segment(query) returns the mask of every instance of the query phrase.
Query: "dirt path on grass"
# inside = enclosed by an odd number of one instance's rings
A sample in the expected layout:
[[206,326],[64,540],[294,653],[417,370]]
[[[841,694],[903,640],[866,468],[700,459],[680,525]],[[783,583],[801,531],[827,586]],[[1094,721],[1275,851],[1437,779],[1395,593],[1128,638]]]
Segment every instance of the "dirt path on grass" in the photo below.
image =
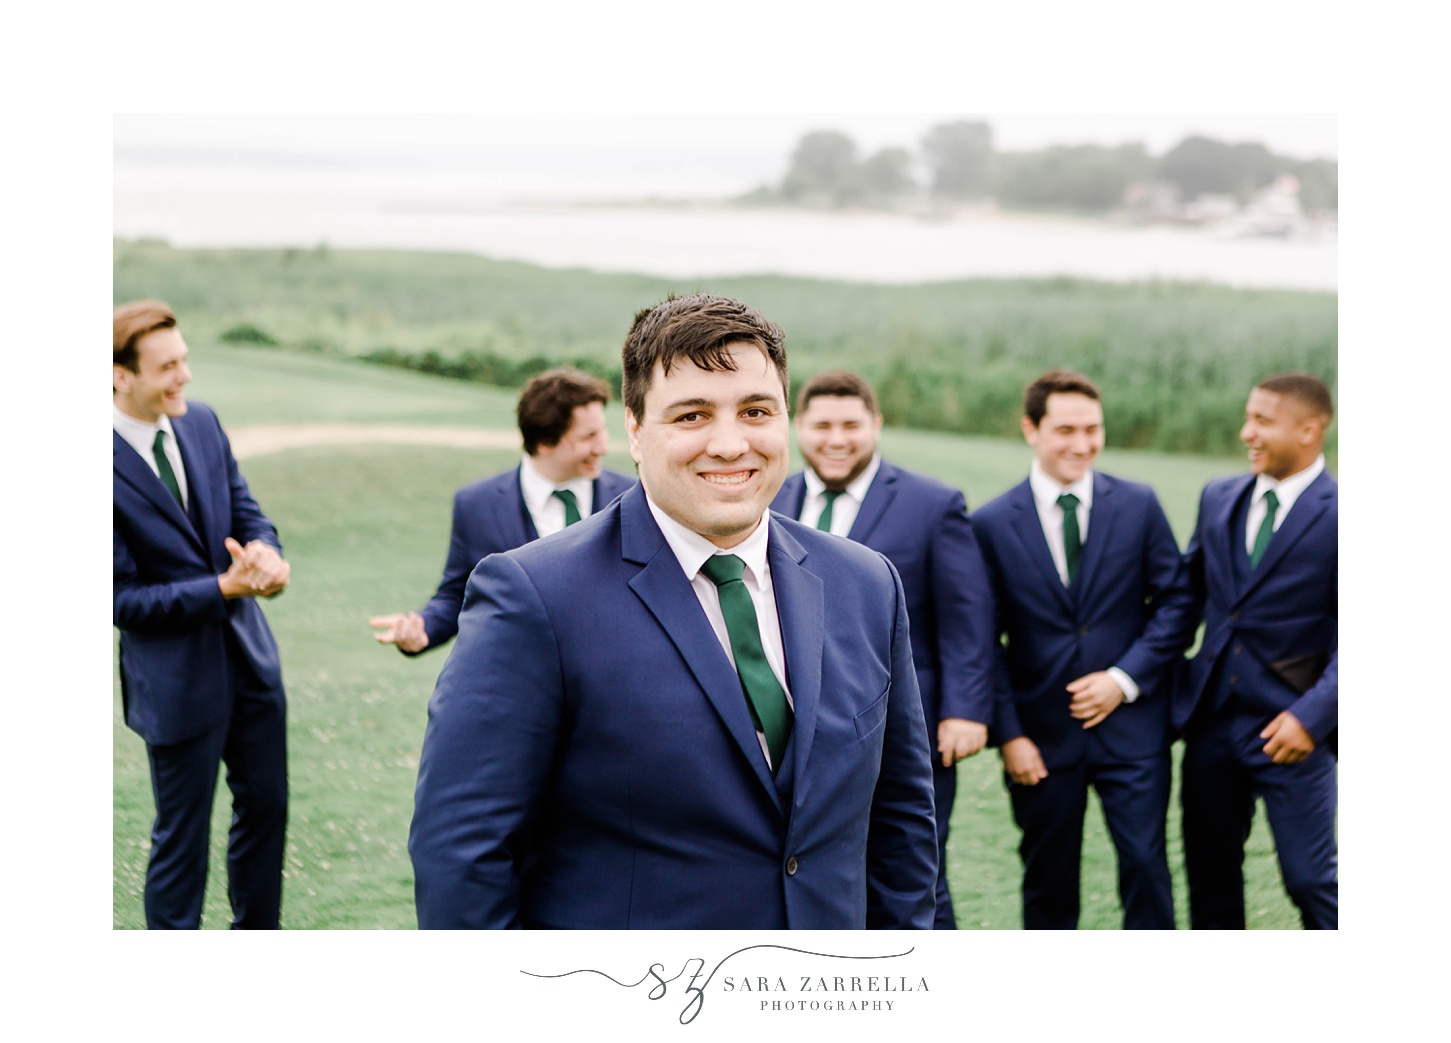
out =
[[407,425],[334,423],[329,424],[273,425],[254,425],[230,429],[228,433],[234,456],[239,459],[305,447],[369,444],[431,445],[466,448],[520,448],[520,435],[515,431],[494,431],[465,428]]

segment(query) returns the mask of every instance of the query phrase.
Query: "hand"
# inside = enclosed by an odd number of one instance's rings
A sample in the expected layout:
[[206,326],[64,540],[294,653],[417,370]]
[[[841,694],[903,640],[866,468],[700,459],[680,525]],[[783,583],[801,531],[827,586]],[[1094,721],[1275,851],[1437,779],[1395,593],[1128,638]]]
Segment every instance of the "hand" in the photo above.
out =
[[428,647],[429,641],[422,616],[418,611],[377,616],[369,618],[369,625],[380,630],[373,635],[378,642],[396,644],[402,652],[415,653],[420,652]]
[[1069,705],[1071,716],[1084,721],[1083,728],[1088,729],[1100,723],[1123,702],[1124,695],[1119,685],[1107,671],[1097,671],[1083,676],[1069,683],[1066,687],[1073,697]]
[[241,597],[271,597],[277,595],[288,585],[290,578],[290,565],[271,545],[259,540],[253,540],[245,548],[230,536],[223,542],[233,561],[227,571],[217,578],[224,597],[230,599]]
[[271,544],[254,539],[243,548],[243,558],[251,571],[251,582],[263,597],[274,597],[285,589],[290,580],[290,565]]
[[978,753],[986,744],[988,730],[986,724],[959,718],[945,718],[939,721],[937,732],[937,750],[941,754],[943,767],[950,767],[957,762]]
[[1293,764],[1304,760],[1317,747],[1314,739],[1294,716],[1287,711],[1279,713],[1259,734],[1261,738],[1269,740],[1263,748],[1263,752],[1276,764]]
[[1022,736],[1002,744],[1000,751],[1005,770],[1012,782],[1022,785],[1034,786],[1049,775],[1047,771],[1038,748],[1028,737]]

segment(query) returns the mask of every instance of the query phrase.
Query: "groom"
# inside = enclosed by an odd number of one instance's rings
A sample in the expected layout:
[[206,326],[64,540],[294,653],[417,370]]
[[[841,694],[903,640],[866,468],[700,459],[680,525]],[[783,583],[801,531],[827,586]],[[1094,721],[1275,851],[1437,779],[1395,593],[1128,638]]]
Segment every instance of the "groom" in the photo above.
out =
[[882,555],[767,512],[789,465],[785,334],[754,308],[732,299],[696,293],[639,312],[622,352],[626,429],[642,483],[604,510],[552,538],[482,560],[469,582],[458,638],[430,702],[410,840],[420,927],[643,928],[930,928],[933,918],[937,855],[928,738],[917,689],[901,583]]

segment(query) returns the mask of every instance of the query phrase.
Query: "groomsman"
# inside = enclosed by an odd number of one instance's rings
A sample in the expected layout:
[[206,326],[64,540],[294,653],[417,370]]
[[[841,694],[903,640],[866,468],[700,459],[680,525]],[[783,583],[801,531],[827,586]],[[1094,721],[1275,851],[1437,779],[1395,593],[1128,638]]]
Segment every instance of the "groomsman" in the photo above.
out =
[[277,647],[257,599],[281,594],[291,578],[276,530],[252,496],[214,411],[185,397],[189,350],[170,307],[158,300],[119,305],[113,316],[113,620],[120,633],[120,674],[125,722],[146,741],[156,811],[144,890],[146,925],[153,929],[199,928],[207,876],[213,802],[221,763],[233,801],[227,851],[227,890],[235,928],[276,929],[279,925],[288,794],[285,696]]
[[852,539],[886,556],[898,570],[906,598],[916,672],[933,758],[939,860],[934,928],[956,928],[945,863],[949,821],[956,793],[956,762],[979,752],[985,745],[993,701],[992,664],[996,639],[992,597],[962,493],[937,480],[884,462],[878,449],[882,420],[871,385],[857,374],[837,369],[816,375],[798,393],[795,423],[798,444],[808,468],[788,478],[772,505],[774,510],[819,529]]
[[522,391],[516,410],[525,453],[519,465],[460,489],[455,493],[450,544],[442,578],[435,595],[422,610],[370,618],[378,642],[396,645],[404,654],[415,655],[448,642],[456,633],[468,577],[483,556],[515,548],[554,533],[598,511],[636,483],[634,479],[602,468],[608,445],[604,407],[611,395],[607,384],[574,368],[562,367],[535,376]]
[[1248,451],[1251,474],[1213,481],[1203,491],[1196,530],[1185,555],[1198,613],[1186,622],[1186,643],[1201,615],[1206,626],[1202,644],[1174,701],[1174,726],[1186,730],[1181,799],[1192,928],[1244,929],[1245,921],[1242,865],[1257,796],[1264,800],[1284,884],[1308,929],[1336,929],[1338,922],[1335,753],[1338,718],[1338,486],[1325,467],[1323,445],[1334,407],[1324,382],[1307,374],[1286,374],[1264,380],[1250,393],[1240,436]]
[[1183,652],[1178,636],[1190,600],[1179,551],[1164,513],[1151,488],[1094,471],[1092,465],[1106,440],[1099,391],[1086,377],[1064,369],[1047,372],[1026,388],[1022,431],[1034,454],[1028,479],[977,511],[972,520],[993,585],[1007,669],[993,720],[993,740],[999,744],[1015,819],[1022,831],[1024,928],[1075,929],[1079,920],[1082,834],[1089,786],[1097,790],[1116,852],[1125,929],[1173,929],[1174,912],[1165,845],[1165,823],[1170,789],[1169,666]]

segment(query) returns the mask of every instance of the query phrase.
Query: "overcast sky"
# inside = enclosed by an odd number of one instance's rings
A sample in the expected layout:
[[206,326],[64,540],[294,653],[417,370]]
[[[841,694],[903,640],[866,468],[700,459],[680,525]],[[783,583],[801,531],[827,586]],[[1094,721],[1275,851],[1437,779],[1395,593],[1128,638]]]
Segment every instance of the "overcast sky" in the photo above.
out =
[[576,115],[423,115],[293,114],[269,115],[117,115],[117,146],[140,144],[322,152],[391,147],[465,149],[483,144],[541,145],[570,143],[582,146],[614,145],[624,142],[672,143],[693,148],[790,144],[809,129],[834,128],[852,135],[866,150],[895,144],[911,146],[934,124],[957,118],[985,119],[992,125],[998,147],[1005,149],[1035,148],[1058,143],[1143,141],[1157,153],[1196,132],[1228,140],[1259,140],[1278,151],[1301,156],[1337,156],[1337,133],[1335,116],[1255,113],[1153,114],[943,114],[782,113],[669,116],[599,113]]
[[152,178],[201,167],[299,169],[354,175],[429,172],[487,178],[499,190],[614,194],[734,194],[781,177],[799,136],[813,129],[836,129],[851,135],[864,153],[899,145],[915,152],[924,133],[934,125],[958,118],[984,118],[993,128],[997,149],[1033,149],[1053,144],[1142,142],[1157,155],[1193,133],[1231,141],[1260,141],[1277,152],[1304,157],[1337,157],[1337,121],[1333,115],[1217,114],[1125,114],[797,113],[689,115],[597,114],[461,115],[258,114],[254,115],[116,115],[114,127],[118,184],[142,173]]

